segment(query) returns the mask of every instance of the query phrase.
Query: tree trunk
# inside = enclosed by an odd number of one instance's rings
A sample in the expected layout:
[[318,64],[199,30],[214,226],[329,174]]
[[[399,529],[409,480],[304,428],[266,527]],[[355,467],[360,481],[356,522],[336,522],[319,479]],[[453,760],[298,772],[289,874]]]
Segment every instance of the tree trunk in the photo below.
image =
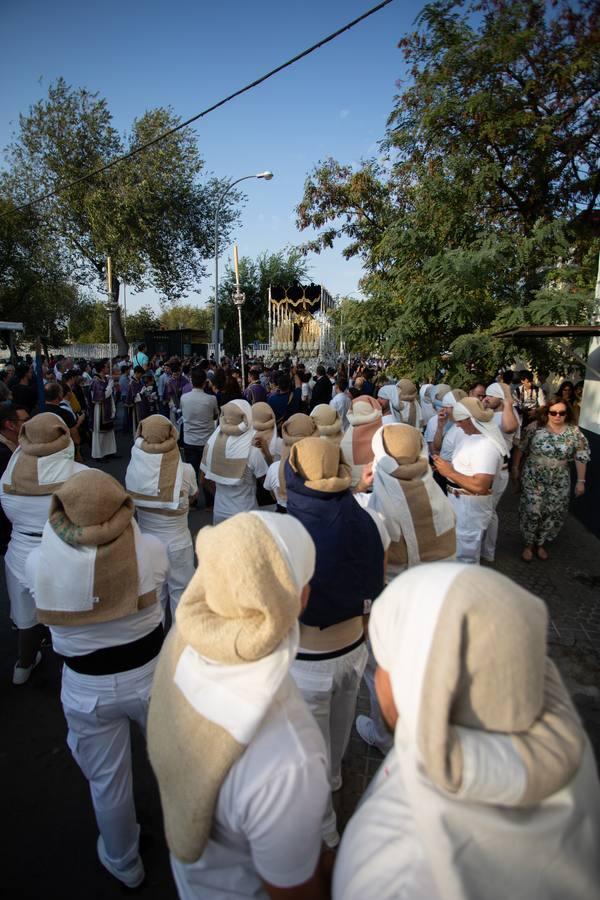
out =
[[125,335],[121,319],[121,308],[118,304],[120,289],[120,280],[115,276],[113,276],[112,283],[112,291],[113,299],[117,306],[111,314],[112,331],[113,341],[117,343],[118,349],[119,356],[127,355],[129,350],[129,345]]

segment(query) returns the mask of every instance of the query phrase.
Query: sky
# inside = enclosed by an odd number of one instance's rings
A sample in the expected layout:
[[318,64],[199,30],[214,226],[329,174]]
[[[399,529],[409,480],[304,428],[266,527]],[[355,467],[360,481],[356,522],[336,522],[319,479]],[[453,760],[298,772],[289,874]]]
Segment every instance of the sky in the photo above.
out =
[[[84,87],[106,98],[116,127],[126,133],[134,119],[155,106],[170,106],[184,120],[298,53],[376,4],[374,0],[308,0],[301,5],[270,0],[216,2],[116,0],[86,4],[72,0],[1,0],[0,25],[3,48],[0,60],[0,149],[5,147],[18,126],[18,116],[47,94],[48,86],[61,75],[72,87]],[[358,164],[361,158],[376,155],[400,80],[406,76],[398,40],[411,29],[422,5],[414,0],[397,0],[328,45],[193,125],[207,172],[230,180],[269,169],[275,174],[270,182],[253,179],[243,183],[247,199],[239,225],[232,235],[240,254],[253,257],[263,250],[271,252],[302,243],[310,234],[296,229],[294,211],[302,196],[305,179],[319,161],[331,156],[343,163]],[[362,271],[359,259],[344,260],[341,245],[308,259],[312,281],[323,284],[333,294],[361,296],[358,286]],[[208,275],[185,302],[204,304],[209,297],[214,268],[208,260]],[[148,303],[158,309],[157,295],[150,291],[128,297],[128,312]],[[221,257],[222,268],[232,256],[228,246]]]

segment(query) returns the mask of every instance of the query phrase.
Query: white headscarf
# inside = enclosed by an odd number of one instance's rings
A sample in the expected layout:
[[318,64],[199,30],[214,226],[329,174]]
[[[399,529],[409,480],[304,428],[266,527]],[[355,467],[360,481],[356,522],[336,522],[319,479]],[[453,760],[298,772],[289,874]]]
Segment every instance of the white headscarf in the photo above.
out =
[[426,384],[422,385],[419,391],[420,404],[423,417],[423,425],[426,425],[429,420],[435,415],[435,411],[431,402],[429,395],[430,389],[434,387],[430,382]]
[[278,545],[288,565],[299,591],[302,591],[312,578],[315,570],[316,552],[314,543],[308,531],[302,523],[294,517],[261,510],[253,510],[252,514],[258,516],[268,528]]
[[[395,578],[374,604],[368,628],[376,661],[388,673],[398,717],[392,750],[385,763],[389,780],[401,779],[396,789],[405,800],[401,815],[407,819],[404,829],[418,840],[425,862],[415,861],[415,868],[430,870],[439,900],[503,900],[507,897],[585,900],[596,895],[600,877],[600,787],[589,743],[554,665],[545,657],[547,616],[543,602],[495,571],[460,564],[440,562],[416,567]],[[402,818],[390,822],[389,834],[379,834],[383,857],[392,865],[394,841],[402,841]],[[394,890],[401,895],[403,882],[416,885],[411,872],[398,872]],[[461,777],[451,788],[444,786],[456,765]],[[334,897],[360,897],[360,890],[334,891]],[[342,842],[340,867],[352,875]],[[415,890],[415,897],[432,896]]]
[[[210,437],[205,447],[200,467],[208,479],[221,484],[238,484],[243,476],[243,470],[242,461],[247,461],[250,454],[255,433],[252,423],[252,408],[246,400],[240,399],[234,399],[224,406],[221,413],[220,424]],[[219,470],[219,460],[215,458],[215,449],[217,445],[221,446],[224,414],[223,410],[235,404],[241,411],[243,418],[237,427],[239,433],[228,435],[225,444],[224,452],[225,460],[239,461],[242,474],[238,475],[224,474]]]
[[400,410],[397,405],[398,401],[398,392],[396,384],[385,384],[378,390],[377,399],[383,399],[388,401],[390,412],[396,422],[401,422]]
[[486,388],[486,396],[494,397],[504,401],[506,398],[502,386],[498,382],[494,382]]
[[[469,419],[480,433],[486,437],[491,441],[503,458],[507,455],[507,450],[506,443],[499,428],[492,418],[488,421],[483,421],[475,417],[470,409],[462,401],[455,404],[453,411],[453,417],[455,422],[462,421]],[[470,402],[475,398],[464,398]],[[477,401],[478,404],[485,413],[481,404]]]

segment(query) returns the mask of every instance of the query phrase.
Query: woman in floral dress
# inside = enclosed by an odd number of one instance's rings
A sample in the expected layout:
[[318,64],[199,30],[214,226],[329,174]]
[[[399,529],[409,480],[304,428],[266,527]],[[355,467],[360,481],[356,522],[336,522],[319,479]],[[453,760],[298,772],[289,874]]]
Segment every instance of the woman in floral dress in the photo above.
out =
[[590,454],[588,441],[574,422],[571,407],[556,395],[549,404],[540,411],[538,421],[527,427],[514,454],[511,477],[516,481],[521,481],[520,520],[520,529],[526,544],[521,557],[526,561],[531,561],[536,546],[538,557],[543,560],[549,558],[544,545],[555,539],[562,527],[568,511],[570,495],[570,478],[569,463],[574,460],[577,474],[574,496],[581,497],[585,490],[585,473]]

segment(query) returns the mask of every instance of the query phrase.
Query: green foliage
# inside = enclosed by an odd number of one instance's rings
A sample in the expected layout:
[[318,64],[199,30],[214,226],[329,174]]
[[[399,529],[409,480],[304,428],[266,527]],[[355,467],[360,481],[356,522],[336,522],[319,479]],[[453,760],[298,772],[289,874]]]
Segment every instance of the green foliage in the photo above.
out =
[[176,304],[168,309],[163,310],[160,316],[160,326],[166,329],[174,329],[185,328],[200,329],[206,332],[209,337],[212,333],[212,313],[209,309],[188,304]]
[[[268,341],[268,291],[270,285],[290,286],[295,282],[305,282],[308,277],[308,265],[299,250],[287,248],[273,253],[263,252],[254,260],[248,257],[240,257],[239,262],[240,289],[245,295],[245,302],[242,308],[244,343],[248,344],[254,341],[264,342]],[[238,352],[239,344],[238,319],[237,312],[232,300],[232,296],[236,289],[235,275],[232,264],[226,264],[224,277],[219,285],[219,308],[220,326],[224,331],[224,346],[230,352]]]
[[39,337],[45,347],[62,343],[67,338],[69,318],[84,307],[85,303],[76,287],[67,280],[61,266],[61,261],[43,221],[33,209],[16,212],[12,203],[0,196],[0,319],[7,321],[18,321],[24,324],[23,340],[26,345],[33,343]]
[[[204,164],[191,131],[183,130],[109,171],[73,186],[37,207],[54,239],[64,264],[75,282],[101,291],[105,284],[105,258],[111,256],[114,274],[112,292],[116,300],[122,280],[136,290],[154,287],[166,303],[178,300],[205,274],[205,260],[212,256],[215,205],[225,183],[212,177],[200,182]],[[73,180],[137,147],[180,122],[171,109],[152,109],[133,122],[131,133],[124,138],[115,130],[106,101],[85,89],[72,89],[62,78],[50,87],[48,98],[35,104],[27,116],[20,116],[20,129],[8,151],[8,170],[3,177],[0,192],[18,204],[30,200],[32,195],[52,190],[60,182]],[[241,195],[232,191],[220,208],[221,239],[226,240],[232,222],[236,219],[235,206]],[[118,312],[112,321],[121,352],[126,345]]]
[[[367,272],[361,287],[370,299],[362,307],[361,344],[373,350],[380,345],[381,320],[386,321],[384,352],[392,354],[415,377],[432,377],[449,350],[451,373],[461,377],[484,366],[491,371],[517,348],[491,338],[492,333],[520,325],[586,322],[590,310],[600,241],[595,233],[593,211],[600,190],[597,86],[600,73],[597,31],[592,0],[573,5],[559,0],[550,7],[536,0],[477,0],[467,3],[442,0],[426,5],[418,21],[418,30],[399,43],[411,68],[411,82],[395,100],[382,148],[384,159],[365,161],[357,171],[328,159],[309,175],[298,211],[298,227],[319,230],[306,248],[319,251],[344,236],[347,256],[360,256]],[[521,341],[518,350],[540,364],[564,366],[564,347]]]

